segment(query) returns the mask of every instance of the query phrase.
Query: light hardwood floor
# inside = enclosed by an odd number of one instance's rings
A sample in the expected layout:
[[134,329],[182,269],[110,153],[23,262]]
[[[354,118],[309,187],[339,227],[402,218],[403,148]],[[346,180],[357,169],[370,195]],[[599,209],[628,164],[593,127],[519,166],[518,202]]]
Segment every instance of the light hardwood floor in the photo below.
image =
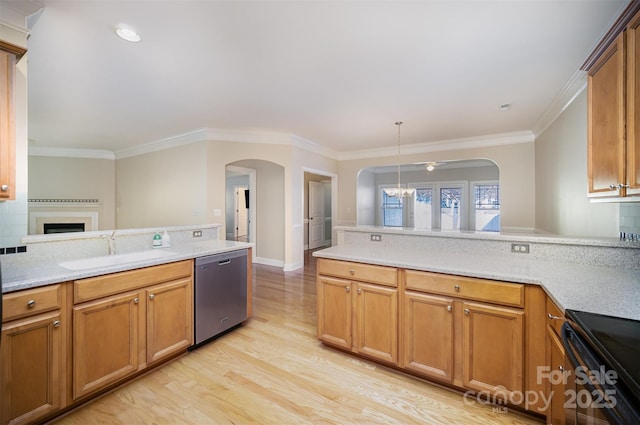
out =
[[465,403],[461,393],[438,387],[421,380],[324,346],[316,338],[316,306],[315,261],[308,254],[304,271],[285,273],[274,267],[254,265],[254,317],[245,325],[60,419],[56,424],[268,424],[538,424],[542,422],[512,411],[499,413],[488,406]]

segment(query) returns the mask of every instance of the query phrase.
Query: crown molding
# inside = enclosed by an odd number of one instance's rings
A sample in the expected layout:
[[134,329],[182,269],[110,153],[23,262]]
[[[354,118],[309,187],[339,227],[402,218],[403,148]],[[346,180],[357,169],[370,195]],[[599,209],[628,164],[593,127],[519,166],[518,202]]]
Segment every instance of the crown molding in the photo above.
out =
[[63,157],[82,158],[115,160],[117,156],[112,152],[107,150],[89,149],[66,148],[46,147],[41,147],[29,146],[28,151],[29,156]]
[[551,104],[531,129],[536,136],[542,134],[560,115],[575,99],[580,94],[587,88],[587,74],[585,71],[577,70],[556,96]]
[[[532,143],[536,140],[532,131],[526,131],[514,132],[473,137],[446,140],[401,146],[400,155],[427,153],[479,148],[525,143]],[[339,153],[337,160],[351,160],[373,158],[398,155],[398,151],[397,147],[389,147],[385,148],[372,149]]]

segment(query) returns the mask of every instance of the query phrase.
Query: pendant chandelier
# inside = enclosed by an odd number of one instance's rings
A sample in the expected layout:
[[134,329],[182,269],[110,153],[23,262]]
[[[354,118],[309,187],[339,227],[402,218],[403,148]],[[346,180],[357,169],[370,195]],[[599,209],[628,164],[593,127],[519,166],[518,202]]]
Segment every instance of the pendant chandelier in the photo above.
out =
[[412,196],[415,190],[414,188],[402,188],[400,182],[400,128],[403,123],[402,121],[398,121],[394,123],[398,129],[398,152],[397,175],[397,187],[393,188],[387,188],[383,189],[384,193],[389,197],[398,198],[402,201],[402,198]]

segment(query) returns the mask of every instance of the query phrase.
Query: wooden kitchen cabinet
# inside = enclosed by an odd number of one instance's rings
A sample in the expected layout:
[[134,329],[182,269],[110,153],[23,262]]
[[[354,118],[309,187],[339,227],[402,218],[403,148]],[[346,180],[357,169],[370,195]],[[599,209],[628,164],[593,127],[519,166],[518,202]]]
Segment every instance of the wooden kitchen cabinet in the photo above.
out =
[[74,281],[73,339],[73,400],[81,398],[122,380],[146,368],[151,364],[168,358],[188,348],[193,342],[193,262],[189,260]]
[[140,306],[141,293],[133,292],[109,297],[93,302],[84,303],[73,308],[73,352],[73,397],[76,399],[91,393],[138,371],[139,367],[138,354],[140,347],[140,323],[143,310]]
[[25,49],[0,41],[0,200],[15,200],[15,174],[16,170],[15,143],[15,120],[14,103],[15,99],[14,88],[14,82],[15,66],[17,61],[26,51]]
[[403,298],[404,319],[402,329],[404,345],[402,366],[408,370],[426,377],[442,380],[453,384],[454,336],[454,302],[453,298],[425,294],[412,291],[405,291]]
[[523,354],[524,340],[524,311],[485,304],[464,302],[462,306],[463,312],[463,385],[467,388],[479,391],[488,391],[492,394],[507,396],[511,393],[523,394],[524,388],[524,358]]
[[68,320],[65,312],[64,283],[40,288],[15,292],[3,295],[3,311],[2,340],[0,358],[0,423],[13,425],[31,423],[49,416],[65,406],[67,341]]
[[152,363],[165,358],[178,351],[188,348],[193,342],[193,309],[193,287],[191,277],[159,285],[146,289],[145,294],[147,305],[146,331],[147,335],[146,348],[146,355],[147,363]]
[[628,23],[604,50],[594,52],[583,68],[588,74],[588,192],[590,197],[622,197],[640,194],[640,79],[638,75],[640,71],[640,12],[636,4],[636,11],[627,11],[626,14],[636,13],[626,19]]
[[398,305],[397,272],[395,268],[323,259],[318,259],[318,337],[325,343],[357,353],[386,363],[397,364],[398,360]]
[[566,400],[565,393],[565,380],[562,376],[570,372],[570,368],[565,358],[565,352],[564,347],[561,341],[561,329],[562,325],[565,321],[563,313],[555,304],[552,300],[548,298],[547,303],[546,348],[546,355],[547,359],[545,371],[545,391],[548,397],[550,396],[550,402],[546,414],[546,423],[549,425],[564,425],[566,422],[564,405]]
[[410,270],[404,270],[405,290],[403,296],[404,311],[401,326],[403,359],[400,367],[428,378],[432,378],[465,388],[504,396],[514,392],[522,392],[524,388],[524,310],[518,307],[524,306],[524,285]]

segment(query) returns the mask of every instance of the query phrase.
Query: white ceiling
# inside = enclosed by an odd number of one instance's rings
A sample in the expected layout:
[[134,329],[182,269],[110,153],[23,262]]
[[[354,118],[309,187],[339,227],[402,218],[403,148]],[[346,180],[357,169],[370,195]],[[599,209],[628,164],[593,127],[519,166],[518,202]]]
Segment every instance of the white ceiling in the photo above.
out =
[[[310,141],[336,153],[393,147],[397,140],[396,120],[403,120],[402,145],[417,144],[488,135],[539,130],[565,93],[567,84],[578,75],[576,71],[625,6],[627,0],[379,1],[110,1],[0,0],[2,7],[26,10],[43,4],[45,9],[31,30],[28,46],[29,146],[104,149],[116,152],[203,129],[242,134],[281,133]],[[125,24],[140,32],[143,41],[136,44],[120,40],[113,32],[118,24]],[[499,112],[500,104],[512,103],[511,111]]]

